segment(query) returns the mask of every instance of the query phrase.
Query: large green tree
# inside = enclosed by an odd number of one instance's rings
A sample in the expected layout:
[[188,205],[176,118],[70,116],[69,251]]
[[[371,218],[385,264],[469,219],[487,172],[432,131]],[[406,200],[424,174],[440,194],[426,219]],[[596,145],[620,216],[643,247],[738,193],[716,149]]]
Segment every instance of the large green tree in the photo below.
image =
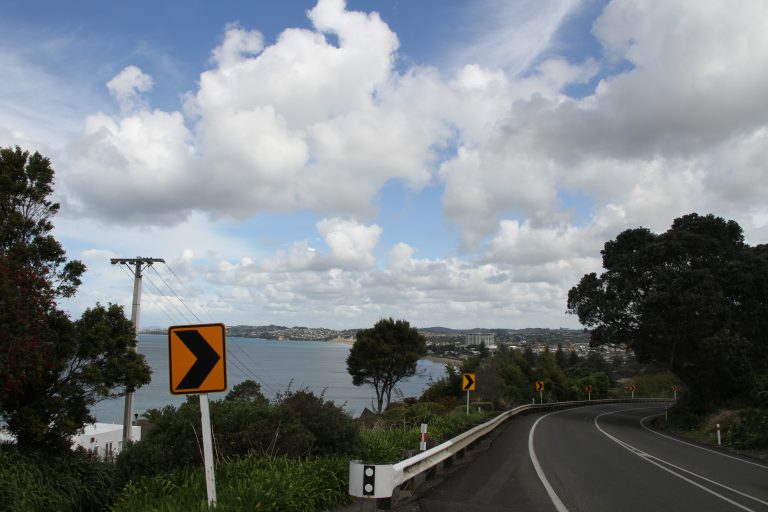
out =
[[694,213],[676,219],[668,231],[658,235],[645,228],[628,229],[606,244],[602,252],[604,272],[587,274],[568,294],[568,311],[577,315],[582,323],[591,328],[592,344],[620,344],[633,349],[639,361],[650,361],[677,374],[686,385],[692,398],[702,404],[707,400],[725,399],[748,389],[754,378],[768,369],[768,246],[747,246],[739,224],[711,215],[702,216]]
[[376,394],[377,412],[382,412],[384,406],[389,404],[393,387],[403,379],[415,374],[418,360],[426,354],[426,338],[404,320],[389,319],[380,319],[373,328],[360,330],[347,358],[347,368],[353,379],[353,384],[357,386],[368,384],[372,385]]
[[71,436],[95,419],[90,415],[90,407],[100,400],[121,395],[126,388],[132,390],[150,381],[150,370],[142,356],[134,352],[135,334],[121,307],[95,305],[74,322],[58,306],[58,300],[74,296],[86,267],[77,260],[68,261],[62,245],[52,236],[53,218],[60,206],[48,198],[52,194],[54,172],[48,159],[17,148],[0,149],[0,327],[0,420],[22,447],[69,448]]

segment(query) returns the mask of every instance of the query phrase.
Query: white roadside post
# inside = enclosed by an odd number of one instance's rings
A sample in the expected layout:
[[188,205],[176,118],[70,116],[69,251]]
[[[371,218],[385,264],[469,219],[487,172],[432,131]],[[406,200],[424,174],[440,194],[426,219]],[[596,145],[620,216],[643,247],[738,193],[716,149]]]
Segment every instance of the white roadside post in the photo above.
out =
[[204,463],[206,479],[206,488],[209,507],[215,507],[217,499],[216,494],[215,477],[213,460],[212,439],[208,393],[202,393],[199,395],[200,403],[202,430],[204,459]]
[[721,446],[721,436],[720,423],[716,424],[716,428],[717,444],[719,446]]
[[428,435],[427,431],[428,425],[423,423],[421,425],[420,447],[420,451],[426,451],[427,449],[427,445]]

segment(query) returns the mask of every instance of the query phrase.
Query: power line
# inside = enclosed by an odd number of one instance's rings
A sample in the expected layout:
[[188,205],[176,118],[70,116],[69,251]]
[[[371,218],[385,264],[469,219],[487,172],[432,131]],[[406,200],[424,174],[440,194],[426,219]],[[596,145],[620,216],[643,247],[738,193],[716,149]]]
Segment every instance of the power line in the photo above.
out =
[[167,298],[160,289],[152,280],[149,276],[145,276],[147,280],[158,292],[160,297],[166,300],[176,311],[184,320],[186,322],[191,324],[192,323],[180,309],[176,306],[174,302]]
[[[165,267],[167,268],[176,280],[184,289],[188,296],[192,297],[194,295],[184,283],[167,263],[164,262]],[[206,310],[203,308],[199,308],[201,309]]]
[[155,273],[176,298],[198,321],[198,322],[203,323],[203,322],[197,314],[184,302],[170,285],[159,273],[153,266],[152,269]]

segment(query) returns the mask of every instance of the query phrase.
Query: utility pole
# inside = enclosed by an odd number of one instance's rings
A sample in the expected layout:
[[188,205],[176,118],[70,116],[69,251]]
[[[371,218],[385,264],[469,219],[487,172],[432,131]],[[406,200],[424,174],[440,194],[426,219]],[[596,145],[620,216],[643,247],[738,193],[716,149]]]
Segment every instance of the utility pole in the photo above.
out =
[[[111,258],[111,264],[119,264],[128,266],[134,276],[133,302],[132,306],[131,319],[134,327],[136,342],[132,350],[137,351],[136,346],[138,342],[139,325],[142,282],[142,270],[157,262],[165,263],[164,259],[156,258],[139,257],[135,258]],[[123,426],[123,449],[131,439],[131,431],[133,411],[133,391],[127,391],[125,397],[125,404]]]

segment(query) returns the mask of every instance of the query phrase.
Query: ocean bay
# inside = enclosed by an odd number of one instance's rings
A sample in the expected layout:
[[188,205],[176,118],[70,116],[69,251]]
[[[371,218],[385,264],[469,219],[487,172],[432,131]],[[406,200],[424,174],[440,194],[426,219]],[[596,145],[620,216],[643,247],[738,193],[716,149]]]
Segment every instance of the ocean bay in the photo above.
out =
[[[229,389],[248,378],[261,384],[263,393],[270,399],[288,389],[308,388],[316,394],[324,393],[325,398],[333,401],[356,417],[367,407],[371,409],[375,394],[371,386],[354,386],[346,368],[346,361],[351,345],[343,342],[295,341],[281,341],[252,338],[228,337],[226,341],[227,355],[227,381]],[[160,408],[166,405],[179,405],[186,399],[185,395],[172,395],[169,389],[168,349],[166,336],[141,334],[138,343],[138,351],[144,355],[153,372],[151,383],[135,391],[133,413],[140,415],[150,408]],[[417,375],[398,384],[392,398],[419,396],[431,379],[436,380],[445,374],[444,365],[428,360],[419,360]],[[99,423],[122,423],[124,398],[100,402],[91,410]],[[211,400],[225,398],[226,392],[209,394]]]

